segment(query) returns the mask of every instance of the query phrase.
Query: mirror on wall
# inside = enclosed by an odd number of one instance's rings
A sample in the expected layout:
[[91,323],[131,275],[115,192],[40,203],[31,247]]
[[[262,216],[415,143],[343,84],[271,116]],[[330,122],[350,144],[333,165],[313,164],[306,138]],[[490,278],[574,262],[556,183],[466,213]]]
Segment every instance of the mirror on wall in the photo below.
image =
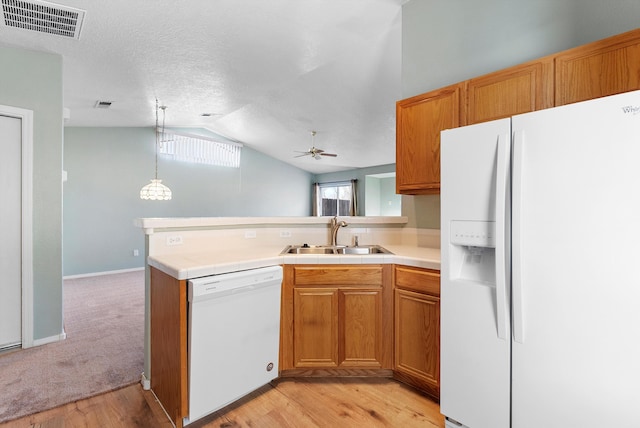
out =
[[395,171],[388,173],[373,174],[365,176],[365,216],[401,216],[401,195],[395,194]]

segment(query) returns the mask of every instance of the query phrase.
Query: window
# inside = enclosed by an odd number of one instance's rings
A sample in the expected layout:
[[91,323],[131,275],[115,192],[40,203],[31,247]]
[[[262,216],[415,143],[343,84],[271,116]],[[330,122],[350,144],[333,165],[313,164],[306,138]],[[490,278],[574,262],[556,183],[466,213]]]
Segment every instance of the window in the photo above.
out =
[[165,131],[161,139],[159,147],[159,152],[176,160],[237,168],[240,168],[240,160],[242,144],[233,142],[222,142],[203,136],[179,133],[171,131]]
[[355,184],[357,180],[328,183],[316,183],[314,188],[315,198],[314,215],[319,216],[352,216],[356,215],[356,191]]

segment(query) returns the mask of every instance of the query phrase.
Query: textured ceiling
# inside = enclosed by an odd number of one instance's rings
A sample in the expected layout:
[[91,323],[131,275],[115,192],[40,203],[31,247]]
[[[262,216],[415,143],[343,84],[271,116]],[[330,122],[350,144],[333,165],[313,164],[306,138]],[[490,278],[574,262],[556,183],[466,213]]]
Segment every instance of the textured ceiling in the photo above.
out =
[[[202,127],[243,143],[256,150],[311,172],[318,173],[395,163],[395,101],[400,98],[401,34],[401,0],[111,0],[107,1],[65,0],[56,3],[85,10],[86,14],[79,40],[3,27],[0,34],[0,42],[7,45],[61,54],[64,62],[64,103],[71,113],[67,126],[153,126],[155,98],[166,105],[166,127]],[[317,161],[310,157],[295,158],[295,150],[304,151],[311,147],[311,130],[316,130],[315,146],[340,156]],[[112,101],[110,109],[94,109],[97,100]],[[212,117],[202,117],[201,113],[211,113]]]

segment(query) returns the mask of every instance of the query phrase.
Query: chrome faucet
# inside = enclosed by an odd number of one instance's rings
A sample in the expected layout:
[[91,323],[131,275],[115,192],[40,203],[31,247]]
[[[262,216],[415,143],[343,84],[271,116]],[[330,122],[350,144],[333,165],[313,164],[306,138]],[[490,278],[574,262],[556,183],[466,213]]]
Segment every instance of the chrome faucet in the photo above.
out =
[[336,216],[331,219],[331,245],[336,247],[337,243],[337,233],[340,227],[345,227],[349,225],[344,221],[342,221],[338,222],[337,216]]

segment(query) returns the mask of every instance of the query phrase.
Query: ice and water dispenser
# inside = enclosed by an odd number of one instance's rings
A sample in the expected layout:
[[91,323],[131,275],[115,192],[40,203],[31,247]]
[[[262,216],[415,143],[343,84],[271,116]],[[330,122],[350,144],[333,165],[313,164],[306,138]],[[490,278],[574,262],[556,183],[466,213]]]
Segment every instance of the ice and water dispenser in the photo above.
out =
[[496,278],[495,249],[495,221],[473,221],[451,220],[450,225],[449,254],[449,271],[451,280],[466,280],[495,286]]

